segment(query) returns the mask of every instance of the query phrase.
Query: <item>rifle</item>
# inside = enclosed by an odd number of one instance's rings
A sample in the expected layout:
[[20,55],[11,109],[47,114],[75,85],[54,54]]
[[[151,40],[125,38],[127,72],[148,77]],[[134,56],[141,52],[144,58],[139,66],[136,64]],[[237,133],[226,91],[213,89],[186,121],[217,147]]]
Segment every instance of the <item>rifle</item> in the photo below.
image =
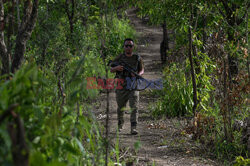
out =
[[109,61],[109,64],[107,65],[112,64],[109,66],[114,67],[119,66],[119,65],[123,66],[124,70],[128,72],[128,73],[132,73],[136,76],[134,77],[140,78],[144,78],[135,72],[137,71],[127,63],[122,60],[119,61],[121,62],[115,62]]
[[[119,61],[121,62],[115,62],[109,61],[108,66],[115,67],[120,65],[124,67],[122,68],[129,73],[133,73],[135,75],[135,79],[134,80],[132,76],[132,85],[129,90],[145,90],[147,88],[151,88],[160,89],[162,88],[162,84],[161,80],[156,81],[154,82],[150,81],[149,81],[141,76],[142,75],[137,74],[135,69],[132,67],[127,63],[122,60]],[[144,88],[140,89],[140,85],[144,85],[141,83],[145,83],[147,84]],[[160,82],[159,83],[160,85],[155,84],[155,82]],[[136,88],[135,86],[136,83]],[[139,84],[139,88],[138,86]]]

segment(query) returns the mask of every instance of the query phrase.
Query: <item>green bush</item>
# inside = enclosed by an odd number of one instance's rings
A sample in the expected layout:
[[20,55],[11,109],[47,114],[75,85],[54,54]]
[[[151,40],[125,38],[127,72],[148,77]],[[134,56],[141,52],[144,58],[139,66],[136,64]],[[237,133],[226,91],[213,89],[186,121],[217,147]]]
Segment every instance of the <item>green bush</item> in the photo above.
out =
[[[30,165],[37,165],[38,160],[40,165],[57,165],[55,163],[62,165],[75,165],[81,163],[89,163],[90,166],[92,162],[103,164],[104,163],[103,146],[103,139],[101,135],[99,126],[92,117],[94,117],[90,111],[88,117],[80,116],[78,124],[76,121],[76,112],[73,106],[67,105],[64,106],[64,111],[62,117],[58,114],[60,107],[59,103],[54,103],[53,98],[47,96],[48,92],[53,93],[53,87],[45,84],[46,79],[35,65],[25,65],[8,81],[2,81],[0,85],[0,114],[2,115],[7,108],[11,105],[17,103],[18,107],[14,111],[19,114],[24,123],[24,127],[26,132],[26,141],[29,146],[30,152]],[[0,154],[5,157],[0,159],[1,165],[7,165],[12,163],[11,150],[11,144],[9,135],[6,129],[6,123],[0,125]],[[95,161],[92,161],[94,157]]]
[[187,115],[191,115],[192,113],[192,107],[193,103],[192,98],[192,84],[187,82],[184,70],[178,68],[176,64],[174,64],[169,67],[166,67],[163,72],[163,88],[162,90],[158,92],[160,96],[159,100],[154,107],[153,114],[155,117],[164,115],[168,117],[182,116]]

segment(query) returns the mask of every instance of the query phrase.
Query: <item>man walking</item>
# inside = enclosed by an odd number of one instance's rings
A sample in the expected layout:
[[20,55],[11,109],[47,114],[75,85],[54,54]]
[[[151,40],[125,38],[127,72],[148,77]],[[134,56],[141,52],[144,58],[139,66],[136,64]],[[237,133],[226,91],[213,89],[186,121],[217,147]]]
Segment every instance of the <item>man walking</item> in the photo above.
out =
[[[126,70],[124,70],[124,66],[120,65],[111,68],[111,72],[116,72],[116,78],[123,79],[124,81],[122,85],[123,89],[116,89],[116,99],[118,107],[117,111],[118,123],[118,129],[120,132],[123,127],[124,121],[124,117],[123,119],[124,113],[123,108],[125,107],[127,102],[129,101],[130,109],[131,107],[132,111],[130,115],[131,129],[131,134],[134,135],[138,134],[137,129],[136,131],[137,121],[137,116],[139,101],[139,91],[133,90],[127,87],[127,81],[125,80],[134,80],[131,78],[136,76],[132,73],[130,73]],[[124,40],[124,53],[120,54],[113,62],[117,62],[118,64],[121,60],[122,61],[126,63],[131,67],[141,76],[144,72],[144,67],[143,62],[140,56],[135,54],[133,54],[134,45],[134,41],[132,39],[128,38]]]

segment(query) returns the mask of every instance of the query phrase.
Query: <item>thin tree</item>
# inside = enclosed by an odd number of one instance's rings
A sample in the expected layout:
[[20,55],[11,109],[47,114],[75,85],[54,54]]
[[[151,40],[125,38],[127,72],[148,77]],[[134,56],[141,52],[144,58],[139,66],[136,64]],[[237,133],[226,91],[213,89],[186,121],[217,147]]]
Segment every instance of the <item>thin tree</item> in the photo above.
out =
[[[35,25],[37,17],[38,11],[38,6],[39,0],[27,0],[24,2],[23,15],[22,20],[20,26],[18,26],[17,34],[15,42],[15,48],[14,53],[12,59],[10,59],[11,50],[7,49],[11,49],[10,45],[13,45],[13,43],[8,42],[8,46],[6,46],[5,41],[4,33],[6,25],[6,20],[4,8],[4,1],[0,0],[0,53],[2,64],[2,69],[1,74],[9,74],[10,72],[14,73],[21,65],[24,58],[24,54],[26,50],[26,44],[30,37]],[[12,27],[12,21],[10,21],[9,27]],[[14,8],[14,1],[12,1],[13,5],[12,11]],[[18,10],[18,18],[19,16],[19,12]],[[7,33],[10,35],[11,32]],[[17,9],[19,10],[19,6]]]

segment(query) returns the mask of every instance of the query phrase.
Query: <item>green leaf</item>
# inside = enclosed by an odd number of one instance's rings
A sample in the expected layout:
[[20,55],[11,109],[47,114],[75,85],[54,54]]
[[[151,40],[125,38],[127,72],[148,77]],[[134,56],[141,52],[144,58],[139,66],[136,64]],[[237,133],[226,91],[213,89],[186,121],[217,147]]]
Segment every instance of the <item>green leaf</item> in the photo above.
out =
[[67,143],[63,144],[64,151],[65,150],[75,155],[79,155],[79,154],[78,150],[69,143]]
[[73,139],[76,141],[76,142],[82,153],[83,154],[85,154],[85,150],[81,142],[76,138]]
[[40,141],[41,137],[39,136],[37,136],[33,141],[34,144],[38,144]]
[[41,152],[33,152],[30,157],[30,166],[46,166],[47,165],[45,161]]

